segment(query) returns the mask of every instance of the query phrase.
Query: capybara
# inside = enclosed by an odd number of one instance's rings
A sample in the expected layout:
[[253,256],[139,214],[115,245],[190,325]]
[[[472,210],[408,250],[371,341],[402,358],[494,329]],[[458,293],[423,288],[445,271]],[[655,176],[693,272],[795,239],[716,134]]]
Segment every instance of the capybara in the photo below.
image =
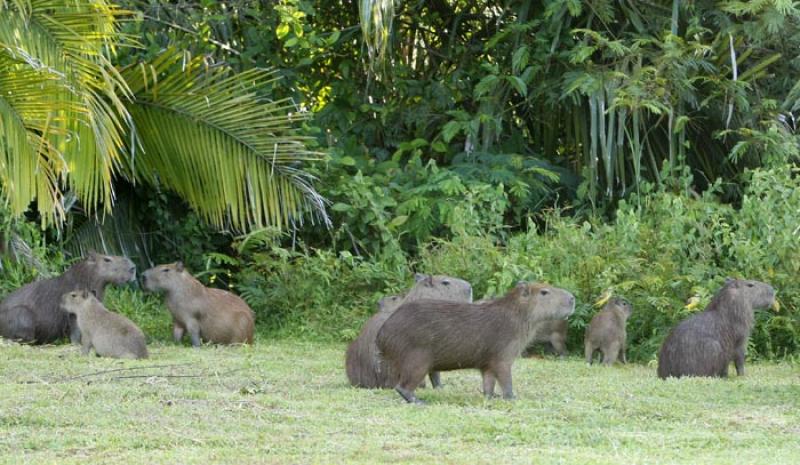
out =
[[[431,299],[464,302],[472,302],[472,287],[468,282],[460,279],[441,275],[429,275],[415,274],[415,286],[404,296],[388,296],[381,299],[378,304],[379,312],[371,317],[365,324],[359,336],[349,345],[346,355],[346,370],[349,381],[354,386],[368,388],[393,388],[397,382],[397,378],[388,366],[384,363],[378,351],[375,341],[378,332],[383,324],[399,306],[402,302],[409,302],[421,299]],[[438,372],[431,372],[430,377],[434,387],[440,386],[440,378]]]
[[682,321],[669,333],[660,350],[658,364],[658,374],[660,378],[690,376],[727,377],[729,364],[733,360],[738,376],[744,375],[744,362],[747,342],[754,323],[754,309],[770,307],[775,301],[775,291],[769,284],[751,280],[729,279],[713,298],[705,310]]
[[533,326],[543,320],[567,318],[574,311],[575,301],[573,295],[562,289],[539,283],[520,283],[503,297],[481,304],[474,304],[428,300],[403,303],[384,323],[377,335],[377,345],[384,359],[399,377],[395,390],[408,402],[420,403],[414,392],[427,372],[474,368],[480,370],[483,377],[483,394],[492,398],[496,381],[500,383],[505,399],[513,398],[511,367],[514,361],[528,344],[533,334]]
[[21,342],[42,344],[54,342],[68,335],[73,343],[80,342],[80,335],[76,325],[72,324],[69,315],[60,310],[59,305],[63,295],[76,289],[86,289],[95,293],[98,299],[102,301],[105,288],[110,283],[121,284],[135,279],[135,265],[126,257],[102,255],[91,251],[86,258],[74,264],[61,275],[57,277],[32,282],[9,294],[0,304],[0,336]]
[[202,341],[221,344],[253,343],[254,315],[249,306],[239,297],[229,292],[219,289],[206,287],[191,275],[184,267],[182,261],[150,268],[142,274],[143,287],[149,291],[164,291],[166,304],[173,318],[173,336],[176,342],[180,342],[187,331],[193,347],[199,347]]
[[538,343],[549,343],[552,347],[555,353],[562,357],[566,356],[567,352],[566,343],[568,324],[567,320],[550,320],[539,322],[534,328],[532,337],[528,347],[524,352],[530,355],[532,346]]
[[599,349],[602,353],[602,363],[608,366],[613,365],[619,357],[623,363],[627,363],[626,356],[626,323],[632,312],[632,305],[623,298],[612,298],[605,305],[602,310],[593,317],[586,331],[584,341],[586,362],[592,364],[595,351]]
[[65,293],[61,300],[61,309],[68,314],[75,316],[75,320],[80,330],[82,353],[86,356],[93,347],[97,356],[117,358],[125,358],[140,359],[149,357],[144,334],[134,323],[124,316],[107,310],[94,294],[86,290]]

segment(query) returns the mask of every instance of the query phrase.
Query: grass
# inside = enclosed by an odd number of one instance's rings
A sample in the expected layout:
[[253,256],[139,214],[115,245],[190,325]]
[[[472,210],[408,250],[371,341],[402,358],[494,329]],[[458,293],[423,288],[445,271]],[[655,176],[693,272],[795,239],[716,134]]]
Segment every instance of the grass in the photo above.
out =
[[724,380],[696,379],[660,381],[649,366],[588,367],[578,359],[521,359],[514,366],[517,401],[483,400],[479,393],[479,374],[472,371],[443,373],[444,389],[418,391],[429,406],[406,406],[394,392],[349,388],[343,370],[344,345],[259,339],[253,347],[204,347],[198,350],[158,341],[151,344],[149,361],[123,361],[80,356],[77,346],[28,347],[0,341],[0,463],[250,464],[255,463],[493,463],[616,464],[620,463],[787,464],[800,463],[800,366],[787,363],[750,364],[747,377]]

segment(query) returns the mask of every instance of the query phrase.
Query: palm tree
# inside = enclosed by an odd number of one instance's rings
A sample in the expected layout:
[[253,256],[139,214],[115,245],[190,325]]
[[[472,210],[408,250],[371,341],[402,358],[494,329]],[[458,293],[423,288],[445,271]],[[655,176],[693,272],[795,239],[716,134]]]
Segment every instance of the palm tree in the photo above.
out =
[[286,227],[310,211],[326,220],[323,200],[314,190],[309,177],[302,170],[303,163],[320,157],[309,148],[308,139],[299,133],[298,124],[307,117],[286,100],[272,101],[265,97],[265,88],[277,78],[273,70],[255,69],[237,74],[224,64],[167,49],[151,63],[139,63],[118,70],[111,61],[124,38],[119,31],[120,18],[130,15],[105,0],[83,1],[53,0],[0,0],[0,194],[14,216],[23,214],[34,202],[44,224],[60,225],[65,219],[67,199],[76,198],[87,212],[111,211],[114,203],[114,179],[118,177],[177,192],[212,225],[242,230],[263,226]]

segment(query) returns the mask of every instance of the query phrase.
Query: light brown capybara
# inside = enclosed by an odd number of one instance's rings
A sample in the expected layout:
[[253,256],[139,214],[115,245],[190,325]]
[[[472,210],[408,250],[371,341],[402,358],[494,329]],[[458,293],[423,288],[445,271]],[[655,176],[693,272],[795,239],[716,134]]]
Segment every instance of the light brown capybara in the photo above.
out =
[[659,378],[690,376],[727,377],[729,365],[733,360],[738,376],[744,375],[744,364],[747,344],[754,322],[754,309],[770,307],[775,301],[775,290],[768,284],[752,280],[728,279],[723,287],[719,290],[705,310],[682,321],[668,335],[660,350],[658,362],[658,374]]
[[420,300],[402,304],[384,323],[377,335],[377,345],[384,359],[399,376],[395,390],[408,402],[420,403],[414,391],[428,372],[473,368],[481,370],[484,396],[493,397],[496,382],[500,382],[504,399],[514,398],[511,371],[514,361],[528,344],[533,334],[534,325],[543,320],[564,319],[574,312],[575,296],[564,290],[542,283],[520,283],[503,297],[480,305],[432,300]]
[[613,365],[619,357],[622,363],[626,363],[626,344],[627,338],[626,323],[632,312],[632,306],[627,300],[620,298],[613,298],[604,305],[603,309],[593,317],[586,331],[584,341],[586,362],[592,365],[594,352],[599,349],[602,353],[602,363],[608,366]]
[[206,287],[191,275],[184,267],[182,262],[159,265],[142,273],[142,283],[146,290],[155,292],[164,291],[167,306],[173,317],[173,338],[179,343],[187,332],[194,347],[199,347],[202,341],[218,344],[251,344],[253,340],[254,324],[254,315],[250,307],[239,297],[229,292],[219,289]]
[[[397,378],[388,365],[384,363],[378,351],[375,341],[378,332],[383,324],[403,302],[409,302],[421,299],[434,299],[465,302],[472,302],[472,287],[468,282],[460,279],[442,275],[431,275],[415,274],[415,284],[405,296],[388,296],[381,299],[378,304],[379,312],[372,316],[365,324],[360,334],[349,346],[346,353],[346,371],[349,381],[353,386],[366,388],[393,388],[397,382]],[[434,388],[441,385],[439,372],[431,372],[430,377]]]
[[148,353],[144,333],[131,321],[122,315],[107,310],[94,294],[86,290],[79,291],[75,290],[64,294],[61,300],[61,310],[75,316],[75,320],[80,332],[82,352],[86,356],[93,348],[98,356],[104,357],[142,359],[148,357]]
[[80,340],[80,334],[76,325],[72,324],[70,317],[59,308],[61,298],[65,293],[78,289],[86,289],[96,294],[98,300],[102,301],[105,288],[109,283],[121,284],[135,279],[135,265],[126,257],[103,255],[91,251],[86,258],[74,264],[60,276],[32,282],[9,294],[0,304],[0,336],[5,338],[22,342],[39,344],[52,343],[69,335],[72,342],[77,344]]

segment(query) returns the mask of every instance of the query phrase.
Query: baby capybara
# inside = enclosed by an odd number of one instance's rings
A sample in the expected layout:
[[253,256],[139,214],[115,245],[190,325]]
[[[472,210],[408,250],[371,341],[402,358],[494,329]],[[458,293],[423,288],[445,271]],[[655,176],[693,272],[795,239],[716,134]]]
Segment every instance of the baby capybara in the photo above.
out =
[[533,335],[530,343],[525,353],[530,355],[532,346],[538,343],[549,343],[552,347],[555,353],[562,357],[566,356],[567,352],[566,343],[568,324],[567,320],[549,320],[538,323],[534,328]]
[[202,341],[221,344],[253,343],[254,315],[249,306],[239,297],[229,292],[219,289],[206,287],[189,273],[181,262],[156,266],[144,272],[142,278],[144,288],[149,291],[164,291],[166,304],[173,317],[173,338],[179,343],[187,332],[194,347],[199,347]]
[[608,366],[613,365],[620,356],[622,363],[626,363],[626,323],[632,312],[632,305],[623,298],[613,298],[606,303],[602,310],[593,317],[586,331],[584,341],[586,362],[592,365],[594,352],[599,349],[602,353],[602,363]]
[[102,301],[105,288],[110,283],[121,284],[135,279],[135,265],[126,257],[102,255],[91,251],[86,258],[76,263],[59,276],[30,283],[9,294],[0,304],[0,336],[21,342],[42,344],[54,342],[68,335],[74,344],[80,342],[80,336],[77,326],[71,324],[69,315],[61,311],[59,305],[63,295],[76,289],[86,289],[92,292]]
[[144,334],[132,321],[122,315],[108,311],[100,301],[89,290],[67,292],[61,299],[61,307],[64,312],[75,316],[75,320],[80,330],[82,353],[86,356],[93,348],[98,356],[117,358],[127,358],[140,359],[149,357]]
[[761,282],[750,280],[729,279],[713,298],[705,310],[682,321],[668,335],[661,348],[659,355],[658,374],[660,378],[690,376],[727,377],[728,367],[733,360],[738,375],[744,375],[744,364],[747,342],[754,323],[754,309],[768,307],[774,303],[776,291],[769,285]]
[[528,344],[533,334],[533,326],[543,320],[567,318],[574,311],[575,299],[570,292],[541,283],[520,283],[503,297],[481,304],[458,303],[433,300],[421,300],[402,304],[386,321],[378,333],[377,344],[384,359],[398,375],[399,380],[394,389],[408,402],[419,403],[414,391],[428,372],[473,368],[480,370],[483,377],[483,394],[492,398],[496,381],[500,383],[504,399],[514,398],[511,370],[514,361]]
[[[468,282],[460,279],[441,275],[428,275],[416,274],[415,279],[415,284],[405,296],[388,296],[381,299],[378,304],[379,312],[371,317],[365,324],[359,336],[349,346],[346,353],[346,370],[349,381],[353,386],[368,388],[393,388],[397,382],[397,377],[387,364],[383,362],[376,345],[375,338],[382,325],[403,302],[409,302],[421,299],[431,299],[461,302],[472,302],[472,287]],[[433,386],[437,388],[440,384],[440,375],[433,371],[430,375]]]

